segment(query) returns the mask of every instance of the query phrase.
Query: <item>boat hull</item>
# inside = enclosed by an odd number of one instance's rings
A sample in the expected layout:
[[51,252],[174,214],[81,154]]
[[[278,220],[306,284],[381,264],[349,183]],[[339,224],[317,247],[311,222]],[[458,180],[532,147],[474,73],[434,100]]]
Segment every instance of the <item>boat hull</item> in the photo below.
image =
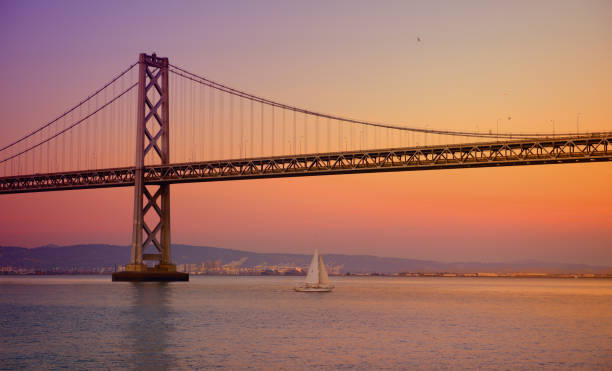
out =
[[294,288],[294,290],[298,292],[329,292],[333,290],[334,286],[322,287],[298,287],[300,286]]

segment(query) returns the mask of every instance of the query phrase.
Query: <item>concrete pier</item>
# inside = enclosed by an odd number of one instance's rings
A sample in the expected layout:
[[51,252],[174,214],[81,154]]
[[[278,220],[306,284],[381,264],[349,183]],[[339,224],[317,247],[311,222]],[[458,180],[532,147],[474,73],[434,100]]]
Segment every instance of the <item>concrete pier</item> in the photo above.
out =
[[161,271],[153,270],[148,270],[146,271],[130,271],[116,272],[112,274],[112,281],[117,282],[162,282],[185,281],[189,281],[189,274],[182,272]]

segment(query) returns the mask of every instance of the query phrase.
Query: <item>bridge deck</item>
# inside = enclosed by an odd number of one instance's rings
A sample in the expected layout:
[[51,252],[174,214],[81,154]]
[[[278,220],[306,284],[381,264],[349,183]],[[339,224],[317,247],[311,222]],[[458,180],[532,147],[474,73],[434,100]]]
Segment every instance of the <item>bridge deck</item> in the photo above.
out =
[[[481,167],[509,166],[604,161],[612,161],[612,133],[608,132],[582,136],[554,138],[459,144],[315,154],[215,161],[146,166],[144,170],[144,180],[146,184],[162,184],[288,177],[396,171],[405,171]],[[134,167],[127,167],[58,173],[38,174],[0,178],[0,194],[36,192],[96,188],[134,186]]]

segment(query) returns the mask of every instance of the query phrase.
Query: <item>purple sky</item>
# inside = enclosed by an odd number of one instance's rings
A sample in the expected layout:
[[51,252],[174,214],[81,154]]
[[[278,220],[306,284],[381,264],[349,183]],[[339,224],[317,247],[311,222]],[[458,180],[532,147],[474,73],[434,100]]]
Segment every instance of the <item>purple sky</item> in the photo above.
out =
[[[467,2],[439,1],[406,2],[326,1],[298,2],[271,1],[167,2],[22,1],[0,3],[0,42],[3,46],[0,95],[2,145],[37,127],[86,96],[136,59],[139,52],[155,52],[190,70],[255,94],[316,110],[363,119],[454,129],[494,129],[498,117],[512,116],[512,131],[550,130],[550,119],[555,119],[557,131],[574,131],[578,112],[582,130],[611,130],[612,58],[611,3],[607,1]],[[172,241],[257,251],[310,252],[316,245],[324,252],[353,253],[445,260],[501,261],[531,259],[612,264],[612,199],[609,194],[612,175],[610,163],[519,168],[462,170],[415,173],[359,175],[172,186]],[[28,246],[93,242],[128,244],[130,240],[132,190],[117,189],[0,196],[0,244]]]

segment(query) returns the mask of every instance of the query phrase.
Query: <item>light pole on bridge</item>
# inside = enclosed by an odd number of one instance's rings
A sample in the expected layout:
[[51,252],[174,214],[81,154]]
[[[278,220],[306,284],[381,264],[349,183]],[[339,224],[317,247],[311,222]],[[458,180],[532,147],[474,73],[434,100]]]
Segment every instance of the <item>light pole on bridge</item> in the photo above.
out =
[[[499,128],[499,124],[502,119],[503,121],[503,118],[498,118],[496,122],[496,129],[497,133],[496,136],[497,141],[499,141],[499,134],[500,136]],[[507,119],[509,121],[513,118],[510,116],[508,116]]]
[[552,119],[550,121],[552,124],[553,131],[552,134],[553,139],[555,136],[555,121],[556,120]]

